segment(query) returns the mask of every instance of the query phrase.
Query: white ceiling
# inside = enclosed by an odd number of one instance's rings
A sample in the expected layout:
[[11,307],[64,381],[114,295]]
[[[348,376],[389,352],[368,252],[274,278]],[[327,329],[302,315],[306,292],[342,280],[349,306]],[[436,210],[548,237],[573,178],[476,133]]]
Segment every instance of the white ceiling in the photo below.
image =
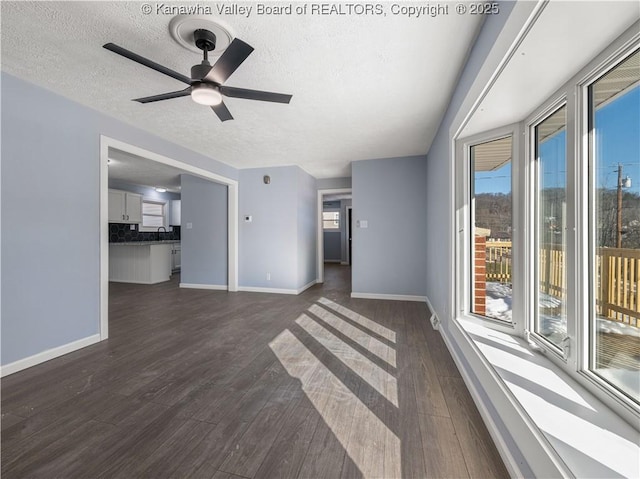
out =
[[228,81],[226,85],[293,94],[291,105],[232,99],[224,100],[236,120],[221,123],[208,108],[194,103],[189,97],[144,105],[129,101],[134,98],[182,89],[181,83],[101,48],[110,41],[186,75],[202,58],[177,44],[169,35],[170,15],[141,13],[141,2],[2,2],[2,70],[237,168],[298,164],[317,178],[350,176],[350,162],[356,160],[426,154],[435,134],[466,55],[481,23],[481,16],[450,14],[416,19],[391,14],[391,3],[383,3],[387,16],[330,15],[261,15],[219,17],[230,32],[256,49]]
[[464,129],[461,136],[465,137],[521,121],[531,114],[559,88],[586,65],[593,58],[640,18],[640,4],[636,1],[609,1],[553,1],[548,3],[534,25],[495,82]]

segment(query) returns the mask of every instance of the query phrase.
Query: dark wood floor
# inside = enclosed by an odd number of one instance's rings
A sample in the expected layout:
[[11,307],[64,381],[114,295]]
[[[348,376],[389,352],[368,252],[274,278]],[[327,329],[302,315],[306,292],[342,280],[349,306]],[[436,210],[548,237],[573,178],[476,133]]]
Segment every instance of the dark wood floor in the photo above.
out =
[[110,284],[110,340],[2,379],[2,478],[174,477],[179,478],[346,478],[505,477],[509,476],[440,336],[428,326],[426,306],[417,303],[350,299],[349,267],[328,264],[325,285],[317,285],[298,296],[182,290],[177,287],[178,279],[154,286]]

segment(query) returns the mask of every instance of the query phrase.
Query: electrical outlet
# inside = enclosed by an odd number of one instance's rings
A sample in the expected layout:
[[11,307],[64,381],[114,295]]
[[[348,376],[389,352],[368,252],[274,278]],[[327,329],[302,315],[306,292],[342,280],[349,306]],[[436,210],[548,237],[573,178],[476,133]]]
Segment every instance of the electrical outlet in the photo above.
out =
[[136,228],[135,224],[131,224],[130,226],[130,230],[135,230]]
[[269,281],[271,280],[271,274],[268,272],[266,275],[266,280]]

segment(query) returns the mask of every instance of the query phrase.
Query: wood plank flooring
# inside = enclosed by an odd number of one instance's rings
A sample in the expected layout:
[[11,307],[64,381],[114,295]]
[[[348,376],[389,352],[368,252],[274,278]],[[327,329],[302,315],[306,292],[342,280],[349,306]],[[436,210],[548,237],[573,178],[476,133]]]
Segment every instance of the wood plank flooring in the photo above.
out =
[[426,307],[419,303],[350,299],[350,269],[346,266],[326,265],[325,285],[317,285],[298,296],[178,289],[179,277],[158,285],[110,284],[110,339],[2,379],[2,428],[1,470],[3,478],[205,478],[209,479],[276,478],[500,478],[509,476],[470,396],[439,334],[430,328]]

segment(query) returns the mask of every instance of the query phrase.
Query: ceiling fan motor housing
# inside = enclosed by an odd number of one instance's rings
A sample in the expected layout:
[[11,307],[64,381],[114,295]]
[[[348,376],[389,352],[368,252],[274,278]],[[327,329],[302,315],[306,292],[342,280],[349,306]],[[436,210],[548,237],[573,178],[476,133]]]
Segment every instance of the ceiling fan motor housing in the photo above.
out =
[[204,60],[202,63],[192,66],[191,71],[191,77],[193,81],[200,81],[204,79],[204,78],[211,69],[211,65],[208,61]]
[[211,51],[215,49],[216,43],[216,37],[214,33],[208,30],[204,29],[196,29],[194,32],[194,36],[195,44],[198,48],[204,51]]

